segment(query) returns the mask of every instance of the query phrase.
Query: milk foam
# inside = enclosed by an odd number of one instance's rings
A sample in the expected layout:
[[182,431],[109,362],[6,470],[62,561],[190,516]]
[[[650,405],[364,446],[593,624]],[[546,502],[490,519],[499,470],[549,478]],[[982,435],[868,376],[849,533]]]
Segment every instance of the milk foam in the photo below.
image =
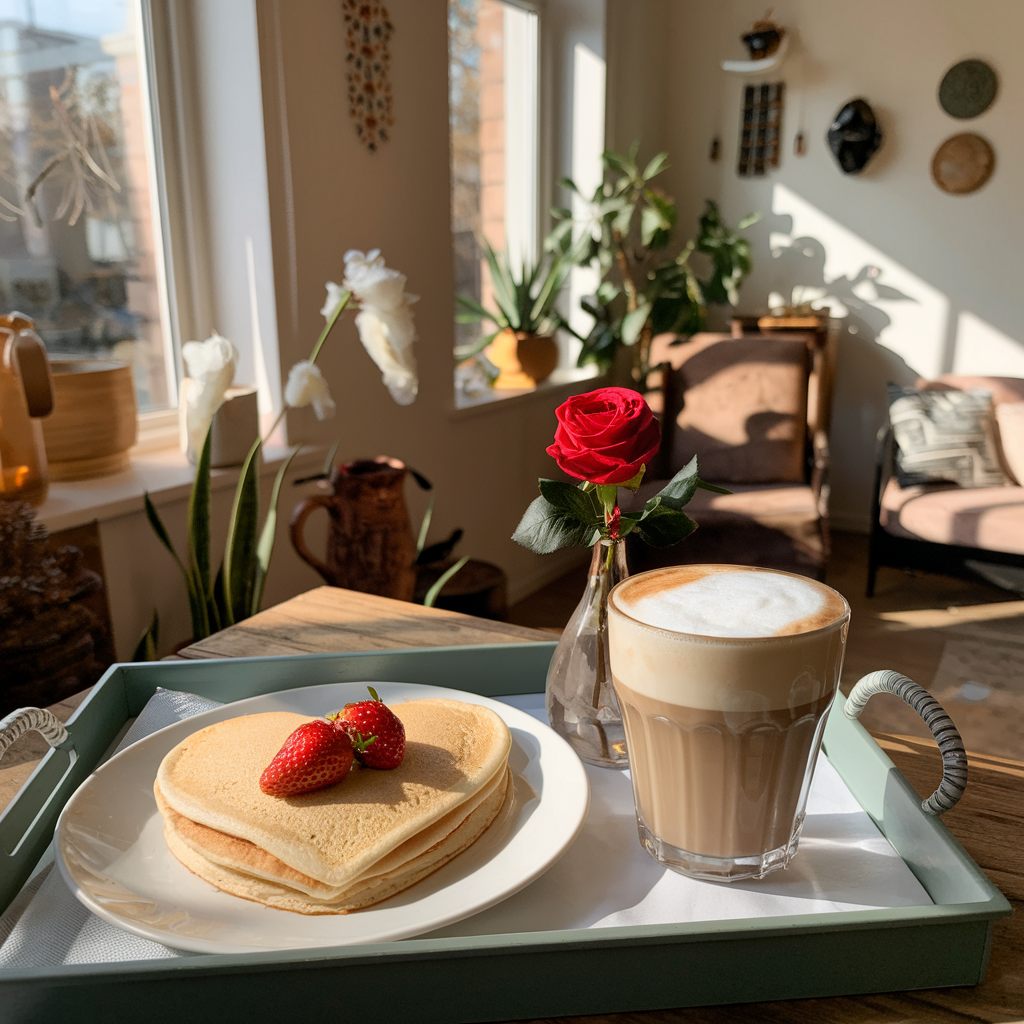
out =
[[820,589],[805,581],[788,575],[739,570],[705,576],[694,581],[645,595],[631,603],[626,596],[624,607],[631,616],[649,625],[677,632],[716,637],[765,637],[777,635],[792,624],[815,615],[824,609],[826,598]]
[[619,583],[609,598],[609,664],[615,681],[644,696],[693,709],[748,712],[799,707],[834,693],[839,679],[849,608],[840,595],[821,584],[775,571],[717,566],[678,566],[642,574]]

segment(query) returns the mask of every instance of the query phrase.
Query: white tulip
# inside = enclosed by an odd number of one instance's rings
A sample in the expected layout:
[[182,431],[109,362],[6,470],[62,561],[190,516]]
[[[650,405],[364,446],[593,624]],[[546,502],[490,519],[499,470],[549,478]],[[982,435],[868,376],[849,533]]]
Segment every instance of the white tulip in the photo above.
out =
[[234,378],[238,355],[237,349],[229,340],[215,333],[203,342],[190,341],[182,346],[182,356],[188,376],[182,383],[180,403],[184,411],[184,445],[191,459],[197,459],[212,420]]
[[367,304],[356,317],[355,322],[364,348],[382,372],[382,379],[397,405],[409,405],[414,401],[418,392],[417,368],[412,346],[415,336],[411,312],[406,305],[396,310],[384,311]]
[[413,300],[404,294],[406,276],[393,269],[386,267],[379,250],[373,250],[367,254],[354,250],[350,250],[344,255],[345,269],[344,287],[352,292],[362,305],[372,305],[383,310],[391,310]]
[[405,293],[406,276],[386,266],[378,249],[365,254],[351,249],[344,256],[346,267],[344,288],[351,291],[362,307],[355,320],[363,346],[382,372],[383,381],[398,405],[409,405],[415,400],[418,390],[417,366],[413,350],[416,335],[411,306],[419,297]]
[[329,322],[345,296],[346,288],[340,286],[334,282],[326,282],[327,298],[324,305],[320,311],[321,315]]
[[307,361],[301,361],[291,368],[285,390],[285,400],[288,406],[298,409],[311,404],[319,421],[333,417],[336,407],[330,394],[328,385],[318,366]]

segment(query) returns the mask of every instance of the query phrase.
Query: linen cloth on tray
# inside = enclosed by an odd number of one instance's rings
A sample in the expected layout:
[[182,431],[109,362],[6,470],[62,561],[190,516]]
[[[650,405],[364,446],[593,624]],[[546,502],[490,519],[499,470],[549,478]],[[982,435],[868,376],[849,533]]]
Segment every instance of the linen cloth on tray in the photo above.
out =
[[[592,793],[589,817],[577,842],[547,873],[516,895],[464,921],[430,933],[433,937],[751,918],[932,904],[926,891],[862,809],[823,754],[816,767],[799,854],[789,868],[759,881],[715,884],[687,878],[660,866],[638,846],[629,773],[586,767]],[[206,955],[181,951],[135,936],[92,915],[70,892],[51,862],[36,873],[0,920],[0,969],[156,959]],[[221,705],[203,698],[161,689],[152,697],[118,747],[118,751],[156,730]],[[545,722],[543,693],[501,698]]]

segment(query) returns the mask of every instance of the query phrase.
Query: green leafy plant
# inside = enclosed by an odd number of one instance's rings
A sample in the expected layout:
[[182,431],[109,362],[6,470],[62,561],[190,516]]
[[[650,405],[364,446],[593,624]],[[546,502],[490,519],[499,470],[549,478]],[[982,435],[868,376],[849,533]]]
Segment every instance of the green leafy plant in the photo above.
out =
[[483,246],[491,277],[495,309],[487,309],[472,297],[461,295],[456,297],[458,308],[456,319],[458,323],[475,323],[488,320],[498,329],[469,346],[456,349],[456,359],[467,359],[482,351],[503,330],[509,329],[528,334],[545,335],[567,325],[554,306],[574,264],[564,253],[548,251],[536,264],[524,260],[517,273],[511,268],[508,254],[497,255],[485,239]]
[[[582,222],[569,207],[551,210],[557,223],[545,242],[545,248],[580,266],[597,265],[602,279],[595,296],[581,301],[582,308],[594,318],[593,329],[583,342],[578,365],[593,363],[606,370],[620,344],[634,348],[633,377],[639,383],[645,383],[649,369],[650,342],[657,333],[669,332],[689,335],[703,328],[708,303],[736,303],[741,282],[751,268],[750,243],[737,233],[760,219],[760,213],[747,217],[733,230],[725,225],[716,204],[708,200],[699,224],[699,235],[673,256],[670,249],[677,218],[674,200],[651,182],[668,167],[668,155],[661,152],[642,168],[637,161],[639,146],[635,142],[627,155],[608,151],[603,154],[604,179],[591,197],[584,196],[570,178],[559,182],[583,201],[587,212]],[[702,279],[690,263],[694,252],[707,255],[711,271]]]

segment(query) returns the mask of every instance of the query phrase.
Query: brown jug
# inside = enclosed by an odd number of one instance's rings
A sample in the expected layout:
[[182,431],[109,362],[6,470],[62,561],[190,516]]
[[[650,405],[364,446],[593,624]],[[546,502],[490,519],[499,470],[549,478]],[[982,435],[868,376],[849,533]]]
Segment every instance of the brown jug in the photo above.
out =
[[[407,601],[413,600],[416,582],[416,544],[403,491],[407,468],[401,461],[381,456],[374,460],[360,460],[336,466],[331,475],[332,493],[311,496],[299,503],[292,514],[290,529],[292,542],[298,554],[318,572],[330,585]],[[305,543],[303,533],[305,521],[314,510],[321,507],[326,508],[330,520],[325,563],[311,553]]]
[[51,373],[45,347],[34,330],[34,321],[17,313],[0,316],[0,499],[15,498],[39,505],[45,500],[48,489],[48,477],[44,441],[40,418],[49,415],[53,407],[53,390]]

